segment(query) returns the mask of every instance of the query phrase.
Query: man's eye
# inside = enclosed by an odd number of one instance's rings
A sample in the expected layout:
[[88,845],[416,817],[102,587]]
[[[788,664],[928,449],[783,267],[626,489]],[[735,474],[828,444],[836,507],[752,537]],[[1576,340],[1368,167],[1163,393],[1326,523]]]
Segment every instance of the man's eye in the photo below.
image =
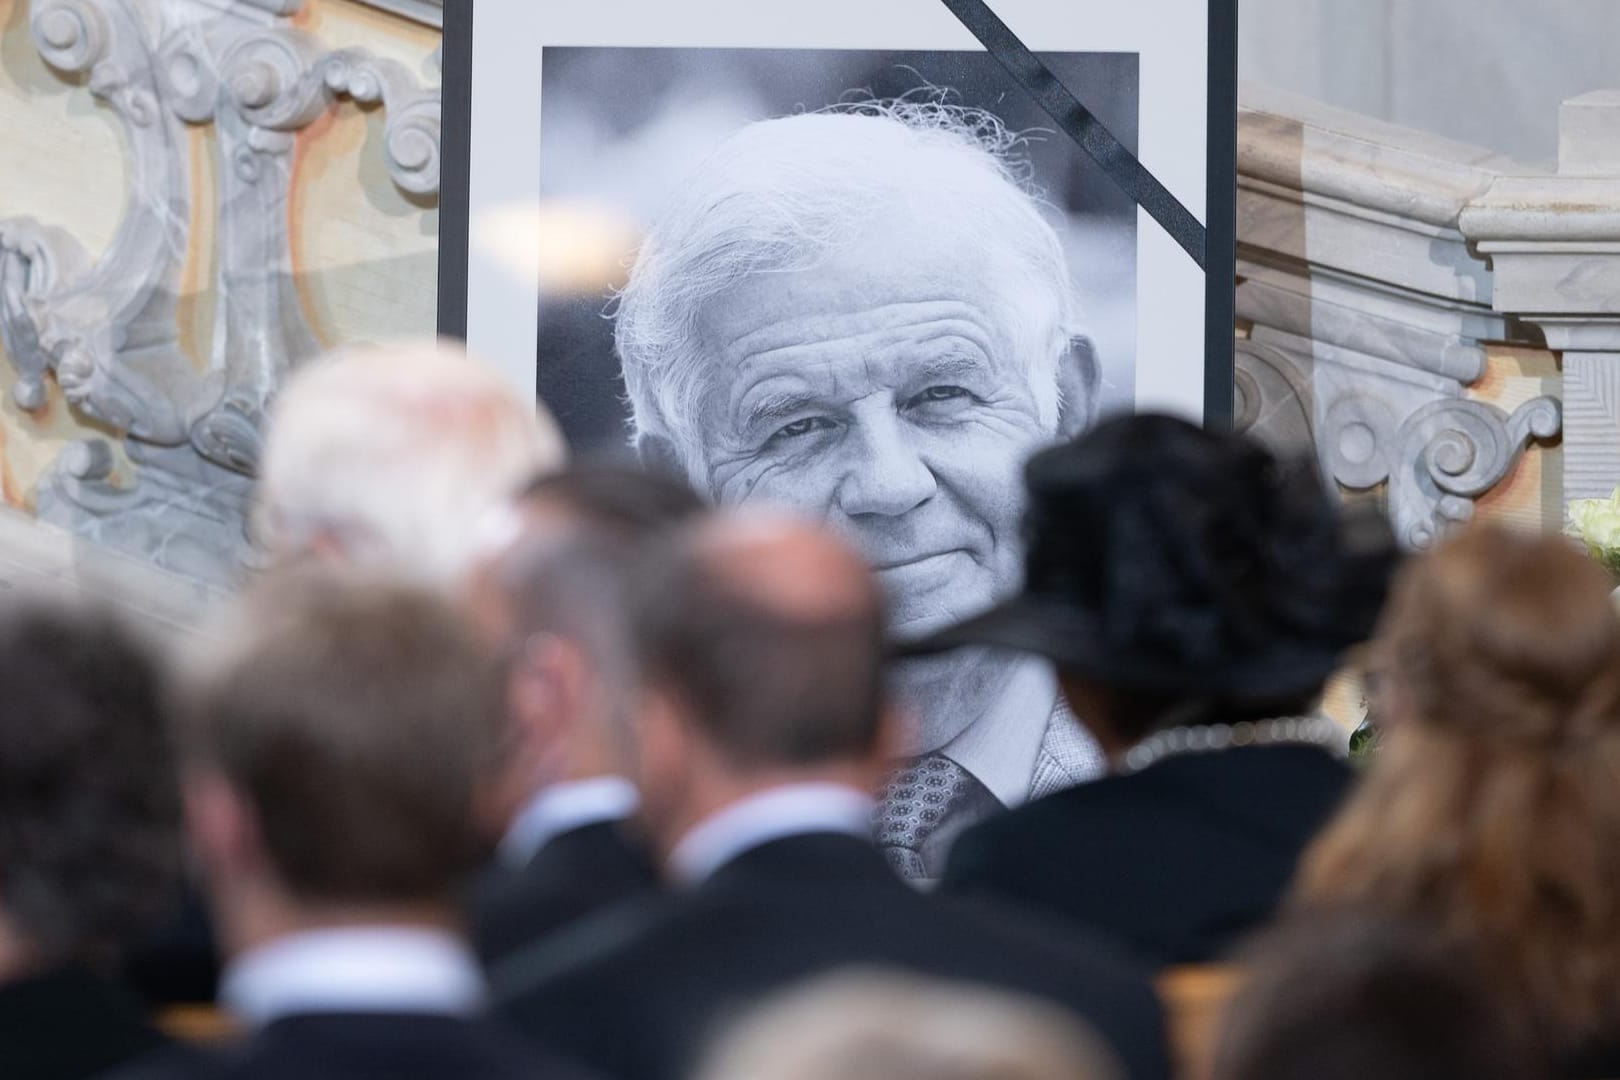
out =
[[827,417],[813,416],[801,419],[785,425],[773,434],[770,441],[776,441],[799,438],[817,431],[829,430],[835,426]]
[[914,403],[924,403],[939,402],[971,397],[970,392],[963,387],[948,385],[930,386],[912,399]]

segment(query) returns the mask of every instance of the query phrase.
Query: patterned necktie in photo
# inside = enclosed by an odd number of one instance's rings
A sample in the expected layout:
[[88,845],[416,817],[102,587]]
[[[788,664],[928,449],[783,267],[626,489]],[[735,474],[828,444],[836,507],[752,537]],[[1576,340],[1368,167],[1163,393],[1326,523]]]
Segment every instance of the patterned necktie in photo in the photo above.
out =
[[943,868],[943,859],[950,841],[963,829],[1003,808],[993,794],[977,779],[950,758],[935,753],[918,759],[896,771],[886,784],[876,810],[875,837],[894,871],[905,879],[937,877]]

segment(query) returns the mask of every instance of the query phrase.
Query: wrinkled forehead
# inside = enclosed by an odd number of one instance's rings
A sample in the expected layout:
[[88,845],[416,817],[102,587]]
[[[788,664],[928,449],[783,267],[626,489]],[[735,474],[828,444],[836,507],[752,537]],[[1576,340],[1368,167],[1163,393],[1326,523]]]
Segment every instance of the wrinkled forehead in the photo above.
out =
[[884,345],[903,345],[908,335],[922,340],[955,331],[976,339],[995,365],[1026,372],[1032,365],[1030,333],[1047,340],[1061,317],[1053,283],[1042,280],[1037,266],[994,238],[951,218],[937,199],[921,198],[870,218],[866,225],[834,246],[811,252],[789,267],[756,270],[699,304],[692,323],[712,379],[730,380],[746,358],[778,350],[824,346],[822,353],[836,352],[840,342],[857,351]]

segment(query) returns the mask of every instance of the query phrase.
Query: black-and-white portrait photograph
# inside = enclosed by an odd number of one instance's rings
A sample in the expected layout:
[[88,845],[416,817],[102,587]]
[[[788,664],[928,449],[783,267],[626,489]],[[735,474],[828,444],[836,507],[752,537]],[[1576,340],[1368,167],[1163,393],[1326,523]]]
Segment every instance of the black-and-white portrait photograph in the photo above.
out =
[[[775,503],[815,516],[849,537],[877,570],[897,638],[932,631],[986,608],[1019,585],[1019,467],[1034,449],[1132,401],[1135,343],[1136,207],[1070,139],[1055,131],[986,54],[815,50],[548,48],[544,51],[540,194],[544,205],[585,205],[625,218],[642,238],[622,277],[594,290],[553,290],[540,299],[537,366],[540,395],[580,451],[622,450],[675,469],[718,504]],[[1082,732],[1062,717],[1056,686],[1041,662],[974,653],[902,666],[900,693],[915,714],[916,760],[890,787],[893,837],[924,863],[961,823],[1094,775],[1101,760]],[[1137,56],[1121,52],[1043,57],[1130,148],[1136,139]]]
[[[441,324],[533,386],[577,455],[629,457],[676,472],[716,506],[786,508],[843,535],[870,563],[887,603],[890,638],[901,645],[985,611],[1021,586],[1022,466],[1034,452],[1116,411],[1153,409],[1193,417],[1230,408],[1208,394],[1207,342],[1231,340],[1229,306],[1207,304],[1202,256],[1127,192],[1117,158],[1135,157],[1196,223],[1232,200],[1229,181],[1211,186],[1206,133],[1215,123],[1211,23],[1205,0],[1169,0],[1077,13],[1047,0],[1002,0],[994,10],[1117,145],[1108,169],[1085,152],[1072,124],[1007,71],[946,5],[911,0],[879,9],[851,0],[808,6],[701,0],[676,6],[638,0],[566,8],[484,0],[447,53],[446,82],[466,91],[467,149],[448,152],[449,253],[441,263]],[[1103,755],[1068,711],[1046,662],[991,650],[962,650],[894,664],[891,680],[911,737],[878,808],[878,835],[892,864],[909,877],[934,877],[960,830],[992,813],[1101,775]]]

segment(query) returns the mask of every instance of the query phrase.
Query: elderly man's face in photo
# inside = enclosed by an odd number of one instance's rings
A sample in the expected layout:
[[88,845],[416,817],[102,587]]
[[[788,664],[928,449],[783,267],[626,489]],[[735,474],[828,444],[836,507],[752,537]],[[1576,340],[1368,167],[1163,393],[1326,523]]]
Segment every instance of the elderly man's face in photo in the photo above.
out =
[[697,472],[723,504],[765,500],[801,508],[850,537],[871,561],[890,599],[894,626],[906,635],[924,632],[984,609],[1017,586],[1020,570],[1021,464],[1055,427],[1041,417],[1029,372],[1028,323],[1045,317],[1028,277],[970,242],[939,204],[920,194],[880,216],[859,238],[805,270],[757,273],[706,305],[697,319],[710,370],[698,429],[704,441]]

